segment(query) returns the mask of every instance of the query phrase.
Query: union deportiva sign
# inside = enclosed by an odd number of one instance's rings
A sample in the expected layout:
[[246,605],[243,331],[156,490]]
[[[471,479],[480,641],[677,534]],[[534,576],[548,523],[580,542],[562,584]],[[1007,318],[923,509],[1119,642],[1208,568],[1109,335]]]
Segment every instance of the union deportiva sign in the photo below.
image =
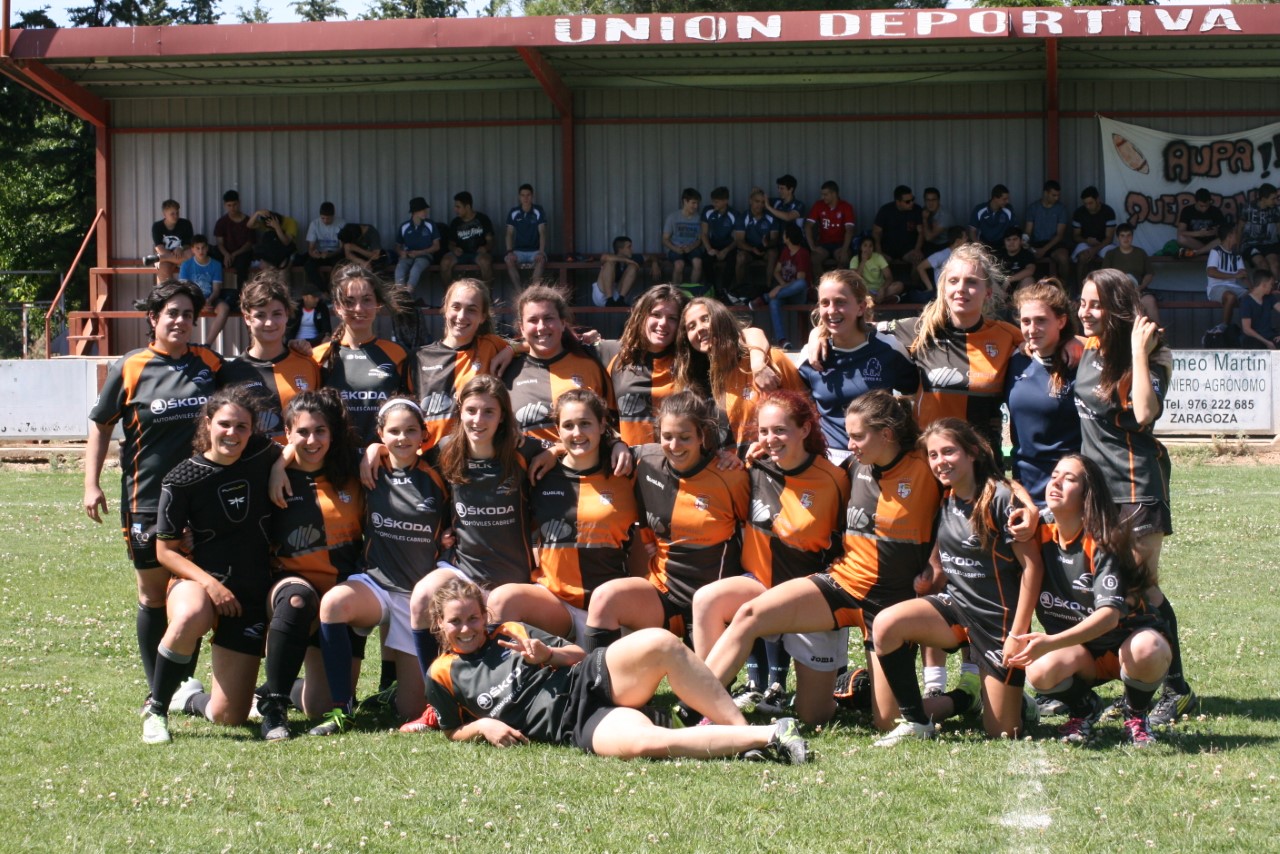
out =
[[867,10],[840,12],[744,13],[680,15],[602,16],[555,17],[554,40],[561,44],[587,44],[744,42],[1016,37],[1033,38],[1095,36],[1241,34],[1260,35],[1280,33],[1279,15],[1263,16],[1264,7],[1141,7],[909,10]]

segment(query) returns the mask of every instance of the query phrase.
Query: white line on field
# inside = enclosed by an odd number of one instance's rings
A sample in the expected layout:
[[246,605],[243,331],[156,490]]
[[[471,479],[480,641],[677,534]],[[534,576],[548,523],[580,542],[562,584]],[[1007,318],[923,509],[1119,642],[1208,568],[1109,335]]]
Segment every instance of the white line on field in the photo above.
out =
[[1042,779],[1051,770],[1043,749],[1038,743],[1025,743],[1011,748],[1008,776],[1013,784],[1010,797],[1006,798],[1006,810],[999,820],[1001,825],[1019,832],[1010,840],[1009,851],[1028,851],[1042,848],[1039,844],[1031,845],[1032,840],[1026,837],[1027,832],[1034,832],[1037,843],[1041,842],[1041,833],[1050,826],[1052,821],[1047,811],[1047,806]]

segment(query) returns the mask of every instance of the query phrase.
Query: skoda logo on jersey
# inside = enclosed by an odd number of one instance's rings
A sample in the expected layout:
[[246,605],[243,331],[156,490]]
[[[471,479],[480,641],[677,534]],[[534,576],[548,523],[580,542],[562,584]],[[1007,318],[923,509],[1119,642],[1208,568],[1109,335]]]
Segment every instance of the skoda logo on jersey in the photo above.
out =
[[384,379],[391,378],[395,373],[395,369],[393,365],[389,363],[382,363],[370,367],[368,373],[369,377],[373,378]]
[[485,507],[465,504],[462,502],[455,503],[455,513],[459,519],[477,516],[498,516],[514,514],[515,509],[512,505]]
[[305,377],[299,376],[295,376],[293,380],[294,387],[299,391],[304,391],[309,389],[309,384]]
[[486,710],[490,709],[493,704],[493,698],[488,692],[480,694],[477,698],[477,704],[481,709]]
[[1053,595],[1047,591],[1042,591],[1039,598],[1039,603],[1042,608],[1049,609],[1052,607],[1054,599]]
[[249,507],[249,485],[247,481],[241,480],[219,486],[218,494],[228,519],[233,522],[240,523],[247,519]]
[[910,482],[899,482],[896,491],[898,496],[902,499],[908,499],[912,491],[912,486]]
[[710,509],[710,499],[708,495],[699,494],[694,497],[694,505],[697,510],[704,512]]
[[877,382],[881,380],[883,371],[882,364],[878,358],[870,358],[862,370],[863,378],[869,382]]
[[434,392],[420,399],[420,404],[424,417],[428,419],[435,419],[449,414],[453,407],[453,400],[452,396],[438,392]]
[[305,549],[319,542],[322,538],[322,534],[320,530],[313,526],[308,525],[296,529],[288,534],[286,540],[289,546],[296,551]]
[[375,528],[380,529],[384,528],[419,533],[429,533],[433,530],[430,525],[397,519],[375,512],[370,515],[370,520]]
[[815,496],[813,492],[809,491],[804,491],[801,496],[800,501],[801,506],[807,509],[811,509],[813,505]]
[[209,398],[201,396],[193,396],[195,397],[180,398],[158,399],[152,401],[149,407],[152,414],[159,415],[164,413],[171,409],[185,407],[196,407],[203,406]]
[[996,344],[992,342],[986,343],[984,348],[987,355],[991,358],[996,358],[999,354],[999,350]]

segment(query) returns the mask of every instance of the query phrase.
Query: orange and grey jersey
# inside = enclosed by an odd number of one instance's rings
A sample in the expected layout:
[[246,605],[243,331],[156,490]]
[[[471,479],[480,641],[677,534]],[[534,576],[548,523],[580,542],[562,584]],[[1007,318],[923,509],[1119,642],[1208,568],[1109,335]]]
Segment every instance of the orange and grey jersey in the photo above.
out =
[[283,420],[283,409],[299,392],[319,388],[321,384],[320,368],[316,362],[287,348],[280,356],[271,360],[256,359],[246,354],[227,360],[218,375],[218,385],[222,387],[240,384],[252,389],[259,396],[261,409],[258,421],[258,432],[282,444],[286,441]]
[[476,583],[489,590],[506,583],[530,583],[533,570],[528,504],[527,465],[542,449],[536,441],[524,438],[517,455],[515,472],[505,479],[497,460],[469,459],[466,464],[467,483],[452,483],[452,523],[457,541],[453,563]]
[[564,647],[568,642],[522,623],[509,622],[487,627],[488,640],[479,650],[466,654],[445,651],[430,664],[426,686],[426,700],[438,713],[441,730],[450,731],[482,718],[496,719],[517,730],[534,742],[569,744],[573,731],[573,715],[567,713],[572,699],[570,691],[574,669],[532,665],[512,650],[499,645],[499,640],[535,637],[550,647]]
[[392,468],[379,476],[376,486],[365,494],[365,547],[363,561],[365,572],[387,590],[410,594],[416,583],[436,568],[438,555],[438,538],[447,518],[450,491],[441,477],[425,460],[418,460],[414,466],[406,469]]
[[[406,352],[399,344],[381,339],[375,339],[356,347],[348,347],[332,341],[319,345],[313,352],[313,359],[322,367],[323,385],[338,390],[346,406],[361,448],[378,441],[376,433],[377,411],[387,399],[406,390],[405,372]],[[333,368],[326,367],[328,351],[336,345],[339,349],[336,363]]]
[[538,564],[532,578],[570,605],[586,610],[593,591],[607,581],[626,576],[626,554],[638,516],[633,478],[609,474],[602,465],[579,473],[560,463],[531,488],[530,505],[535,543],[539,547]]
[[[1104,361],[1097,337],[1087,338],[1075,382],[1076,405],[1080,418],[1082,453],[1097,462],[1102,469],[1113,499],[1119,503],[1169,502],[1169,481],[1171,465],[1166,449],[1154,436],[1152,425],[1139,425],[1133,411],[1132,378],[1125,381],[1105,399],[1100,396],[1098,388]],[[1171,378],[1171,360],[1166,350],[1150,360],[1150,381],[1158,402],[1155,418],[1159,418]]]
[[426,423],[424,449],[433,448],[448,431],[456,418],[455,396],[467,382],[477,375],[489,373],[493,358],[511,347],[504,339],[495,335],[476,336],[470,345],[456,349],[438,341],[419,348],[412,354],[407,372],[408,390],[421,406]]
[[947,578],[945,591],[958,606],[967,627],[977,627],[997,643],[1003,643],[1011,629],[1019,601],[1021,566],[1013,551],[1013,539],[1008,529],[1009,515],[1013,508],[1013,496],[1004,483],[998,486],[990,505],[989,518],[982,521],[991,531],[989,544],[983,548],[969,521],[974,509],[973,503],[959,498],[948,489],[939,512],[937,545],[942,568]]
[[642,512],[641,523],[652,531],[656,539],[657,552],[649,561],[649,580],[679,606],[689,609],[695,590],[717,579],[739,574],[741,569],[741,541],[738,527],[747,517],[750,501],[749,479],[745,470],[721,471],[716,468],[714,455],[707,455],[689,471],[678,473],[670,467],[658,445],[646,445],[633,450],[636,456],[636,488]]
[[1038,531],[1044,574],[1036,611],[1038,619],[1048,634],[1057,634],[1072,628],[1082,622],[1100,608],[1116,608],[1121,618],[1121,624],[1106,634],[1085,644],[1087,648],[1101,652],[1117,648],[1132,631],[1124,624],[1131,610],[1125,591],[1126,584],[1116,557],[1103,549],[1092,536],[1083,530],[1069,543],[1059,544],[1059,531],[1056,523],[1042,521]]
[[622,440],[631,446],[657,442],[655,415],[662,402],[674,389],[674,347],[659,353],[643,353],[639,364],[623,364],[617,354],[617,342],[603,341],[597,345],[602,357],[606,358],[619,414],[619,430]]
[[913,580],[929,566],[941,493],[922,451],[909,450],[883,468],[857,463],[851,457],[846,463],[851,486],[843,527],[844,550],[831,566],[830,573],[847,592],[877,611],[915,597]]
[[343,488],[337,488],[322,474],[289,469],[287,473],[292,494],[286,498],[286,508],[273,508],[270,529],[270,537],[279,571],[304,577],[322,594],[350,576],[359,572],[363,539],[364,509],[363,492],[358,482],[354,481]]
[[753,463],[749,471],[751,494],[750,516],[743,529],[742,566],[766,587],[823,571],[839,551],[844,511],[850,491],[848,473],[823,457],[809,457],[797,470],[783,471],[767,460]]
[[553,403],[563,392],[577,388],[588,388],[594,390],[604,399],[609,410],[615,410],[612,387],[605,369],[596,359],[590,356],[566,351],[551,359],[544,360],[528,355],[516,357],[501,378],[510,391],[512,407],[521,432],[548,447],[558,441],[558,431],[552,416]]
[[[761,394],[755,387],[749,357],[743,357],[737,370],[731,371],[725,379],[725,394],[723,402],[717,401],[717,414],[722,430],[722,447],[733,447],[741,456],[756,438],[751,432],[756,406]],[[775,348],[771,352],[771,365],[780,377],[780,388],[798,391],[808,391],[797,369],[783,351]]]
[[[917,399],[916,420],[922,430],[941,417],[957,417],[970,423],[990,442],[998,458],[1001,454],[1002,428],[1001,406],[1003,402],[1005,378],[1010,360],[1023,340],[1020,331],[1009,323],[984,319],[966,331],[946,325],[933,346],[917,350],[912,356],[920,375],[921,383]],[[909,348],[917,333],[919,317],[891,322],[891,332],[904,348]]]
[[219,464],[199,455],[183,460],[163,478],[159,503],[156,537],[161,540],[181,541],[189,529],[191,538],[191,561],[226,586],[244,605],[264,603],[270,584],[270,554],[268,531],[273,505],[269,502],[267,486],[271,469],[280,456],[280,446],[256,434],[250,438],[238,460],[228,465]]
[[172,359],[150,346],[126,354],[111,366],[100,394],[89,414],[89,419],[105,426],[120,421],[123,435],[120,451],[122,478],[121,513],[155,512],[160,498],[162,479],[177,465],[191,455],[196,418],[216,387],[216,376],[224,362],[217,353],[199,346],[191,346],[182,358]]

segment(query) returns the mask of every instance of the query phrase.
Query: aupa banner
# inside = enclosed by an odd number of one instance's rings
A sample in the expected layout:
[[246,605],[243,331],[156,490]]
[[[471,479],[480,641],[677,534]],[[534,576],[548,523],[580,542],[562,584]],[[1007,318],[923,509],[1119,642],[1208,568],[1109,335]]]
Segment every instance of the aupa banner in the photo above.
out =
[[1182,208],[1193,203],[1195,191],[1203,187],[1213,193],[1213,199],[1229,220],[1237,221],[1239,209],[1254,199],[1257,187],[1263,183],[1280,184],[1280,122],[1247,131],[1210,136],[1191,136],[1171,134],[1100,117],[1106,201],[1116,209],[1119,218],[1135,225],[1135,244],[1153,254],[1176,236],[1177,217]]

